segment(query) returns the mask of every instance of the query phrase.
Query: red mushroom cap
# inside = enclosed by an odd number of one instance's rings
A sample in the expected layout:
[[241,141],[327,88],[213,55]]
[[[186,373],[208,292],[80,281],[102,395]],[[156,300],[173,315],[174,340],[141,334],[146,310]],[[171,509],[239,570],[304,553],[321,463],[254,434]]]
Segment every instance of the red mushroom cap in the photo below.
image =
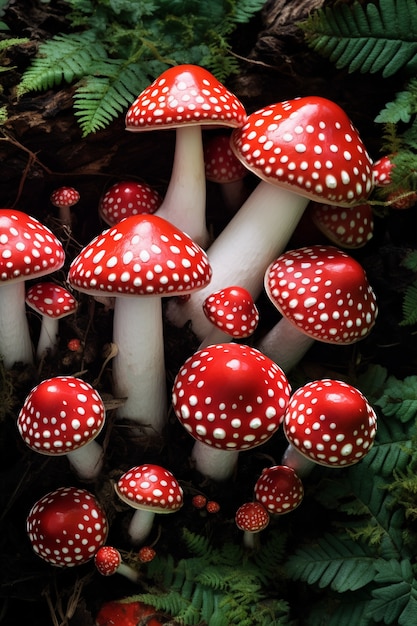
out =
[[34,285],[27,290],[26,297],[26,303],[36,311],[41,314],[51,318],[60,319],[75,312],[77,308],[77,301],[68,290],[61,286],[51,282],[43,282]]
[[348,116],[338,105],[324,98],[310,96],[270,105],[249,115],[244,126],[233,131],[231,139],[231,146],[237,157],[256,175],[267,182],[292,190],[302,196],[316,201],[346,206],[364,202],[372,190],[373,182],[371,160],[357,132]]
[[162,198],[160,194],[148,184],[131,181],[121,181],[111,186],[105,193],[100,202],[99,207],[99,216],[109,225],[113,225],[117,223],[122,219],[129,216],[144,213],[154,213],[160,206],[162,202]]
[[373,227],[374,227],[372,206],[367,203],[352,207],[343,208],[336,206],[317,203],[314,203],[310,206],[309,211],[312,221],[323,234],[331,241],[338,246],[344,248],[353,249],[360,248],[370,241],[373,236]]
[[389,185],[392,181],[391,177],[391,173],[394,166],[392,159],[392,155],[385,155],[373,163],[372,169],[373,173],[374,185],[377,187],[381,187]]
[[161,626],[170,620],[164,617],[153,607],[138,601],[127,601],[124,599],[108,601],[104,603],[99,610],[96,617],[96,626],[138,626],[141,624],[148,626]]
[[265,288],[269,297],[279,312],[300,330],[314,339],[329,343],[351,344],[362,339],[368,335],[374,325],[377,313],[377,308],[375,295],[360,264],[344,252],[332,246],[312,246],[289,251],[283,254],[270,265],[265,274]]
[[108,525],[105,513],[95,497],[88,490],[72,487],[61,487],[44,496],[35,503],[29,513],[27,520],[27,532],[34,551],[43,559],[53,565],[64,567],[73,567],[86,562],[92,558],[97,551],[106,541],[108,530]]
[[239,451],[251,448],[266,442],[278,429],[282,421],[290,396],[290,387],[285,375],[277,364],[257,350],[242,344],[227,343],[212,345],[198,351],[185,362],[176,376],[173,389],[173,408],[179,420],[190,434],[197,440],[218,449]]
[[100,574],[104,576],[109,576],[114,575],[117,571],[122,561],[121,555],[119,551],[115,548],[111,546],[101,546],[94,556],[94,562],[97,569]]
[[259,313],[251,295],[245,288],[238,286],[230,286],[213,293],[204,300],[203,305],[203,311],[212,324],[225,333],[236,338],[244,338],[250,336],[255,330],[258,324],[259,318]]
[[158,216],[142,214],[126,218],[93,239],[71,263],[68,280],[77,290],[93,295],[104,292],[116,296],[130,296],[181,295],[201,288],[211,280],[211,269],[206,253],[187,235],[166,220]]
[[185,64],[172,67],[164,72],[138,96],[129,109],[126,116],[126,129],[132,131],[172,128],[185,124],[202,125],[217,125],[233,127],[237,127],[243,124],[246,118],[246,113],[242,103],[207,70],[195,65]]
[[53,205],[57,207],[72,207],[78,202],[80,198],[80,194],[75,188],[63,186],[55,190],[50,196],[50,200]]
[[270,514],[276,514],[281,515],[295,510],[301,503],[304,496],[304,488],[301,480],[292,468],[282,465],[268,467],[263,470],[255,485],[254,491],[255,499],[263,505]]
[[0,282],[13,282],[24,281],[31,278],[40,277],[51,273],[63,266],[65,259],[65,253],[61,243],[50,230],[34,218],[22,212],[13,209],[3,208],[0,212]]
[[103,427],[105,418],[105,410],[103,402],[99,395],[90,384],[80,379],[70,376],[59,376],[44,380],[32,389],[25,401],[18,416],[17,427],[25,443],[36,452],[47,455],[62,455],[79,448],[95,438]]
[[180,509],[183,504],[183,492],[178,482],[171,472],[160,466],[151,464],[136,466],[124,473],[119,479],[115,487],[116,492],[122,501],[137,509],[151,510],[155,513],[171,513]]
[[376,414],[362,393],[347,383],[338,380],[324,379],[305,384],[293,394],[284,419],[284,431],[288,440],[298,452],[314,462],[325,466],[340,467],[348,466],[356,463],[366,455],[373,445],[377,426]]
[[207,180],[220,184],[235,182],[241,180],[248,174],[248,170],[234,154],[230,146],[230,135],[215,135],[204,142],[204,150],[205,172]]
[[248,502],[241,505],[236,512],[235,519],[236,524],[239,529],[246,532],[255,533],[262,531],[268,526],[270,519],[268,512],[260,502]]

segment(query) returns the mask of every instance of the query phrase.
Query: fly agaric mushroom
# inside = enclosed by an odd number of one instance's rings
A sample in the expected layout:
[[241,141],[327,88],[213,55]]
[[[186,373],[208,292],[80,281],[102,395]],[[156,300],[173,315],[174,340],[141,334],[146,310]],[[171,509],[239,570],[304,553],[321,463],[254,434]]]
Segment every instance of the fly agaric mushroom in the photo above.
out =
[[243,344],[228,343],[211,345],[198,351],[186,360],[175,378],[172,397],[174,411],[182,425],[196,441],[192,453],[196,469],[205,476],[217,481],[222,481],[231,477],[237,463],[239,451],[248,450],[267,442],[280,427],[290,396],[290,387],[282,370],[271,360],[257,350]]
[[365,271],[359,263],[343,251],[331,246],[311,246],[288,251],[283,254],[270,265],[265,274],[265,289],[268,297],[283,317],[258,343],[257,347],[280,365],[286,372],[297,363],[316,340],[328,343],[344,345],[352,344],[365,338],[374,326],[377,314],[377,307],[375,295],[367,279]]
[[33,505],[28,515],[26,525],[28,535],[34,552],[41,558],[50,564],[60,567],[72,567],[80,565],[92,559],[99,548],[105,543],[108,532],[108,524],[105,512],[95,497],[88,490],[72,487],[61,487],[46,494]]
[[99,216],[107,225],[111,226],[121,221],[123,218],[142,213],[153,213],[158,209],[162,202],[162,198],[159,193],[148,184],[131,181],[121,181],[112,185],[104,194],[99,204]]
[[275,465],[264,469],[256,482],[254,489],[255,500],[259,502],[263,505],[270,515],[282,515],[294,511],[302,502],[304,495],[304,488],[301,480],[293,468],[283,465]]
[[144,464],[130,469],[121,476],[115,486],[116,493],[121,500],[135,510],[128,529],[129,536],[133,544],[139,544],[144,542],[151,531],[154,520],[155,514],[167,514],[176,512],[183,506],[183,491],[176,479],[170,471],[158,465],[150,464]]
[[[305,97],[270,105],[249,115],[245,124],[232,132],[231,145],[236,155],[261,181],[249,197],[207,250],[213,273],[210,292],[236,283],[248,290],[256,301],[261,291],[264,273],[269,264],[283,252],[295,228],[310,200],[346,207],[365,202],[373,187],[371,161],[359,136],[345,112],[335,103],[321,97]],[[171,301],[167,310],[170,321],[179,327],[190,320],[194,332],[201,341],[210,329],[200,306],[209,293],[205,288],[199,293],[192,295],[188,301]]]
[[206,180],[213,182],[219,185],[225,206],[228,211],[235,213],[243,203],[247,196],[247,192],[244,183],[244,179],[248,174],[248,170],[234,154],[230,146],[230,135],[220,134],[216,134],[205,141],[203,147]]
[[59,220],[62,225],[69,227],[71,226],[72,219],[71,212],[71,207],[78,203],[80,196],[79,192],[75,188],[64,186],[58,188],[51,194],[50,199],[51,203],[59,209]]
[[202,136],[202,126],[225,126],[234,128],[243,124],[246,118],[246,113],[241,102],[208,71],[196,65],[186,64],[172,67],[164,72],[138,96],[129,109],[126,116],[126,129],[133,132],[160,129],[176,129],[176,140],[173,167],[166,195],[156,214],[173,223],[204,248],[208,242],[205,213],[206,197],[205,172]]
[[360,248],[367,244],[373,236],[373,210],[371,205],[366,203],[353,207],[345,208],[317,203],[313,203],[308,209],[309,216],[314,224],[328,240],[337,246],[349,249],[355,249]]
[[131,601],[124,599],[105,602],[98,611],[95,622],[95,626],[137,626],[141,625],[145,626],[161,626],[171,620],[163,616],[153,607],[138,601]]
[[238,528],[243,531],[243,545],[247,548],[252,549],[256,548],[255,536],[257,538],[258,534],[268,526],[270,519],[268,512],[260,502],[248,502],[241,505],[236,512],[235,517],[235,522]]
[[211,272],[205,252],[186,235],[166,220],[158,216],[142,214],[126,218],[97,237],[81,251],[70,266],[68,281],[75,289],[93,296],[105,294],[115,297],[113,329],[113,341],[119,350],[113,361],[113,376],[116,394],[120,397],[126,397],[126,401],[119,411],[119,415],[144,427],[148,426],[155,432],[160,432],[166,421],[167,405],[161,301],[164,296],[187,294],[202,287],[210,280]]
[[71,465],[82,479],[91,480],[97,477],[102,467],[103,453],[102,447],[94,440],[105,424],[105,410],[103,402],[99,395],[90,384],[78,378],[70,376],[57,376],[43,381],[34,387],[26,398],[18,416],[17,425],[20,434],[27,446],[36,452],[50,456],[59,456],[66,455]]
[[259,319],[259,313],[251,295],[247,290],[239,286],[230,286],[215,292],[208,296],[203,303],[204,313],[212,323],[213,327],[203,342],[200,344],[199,349],[211,344],[218,343],[225,343],[234,339],[241,339],[249,337],[256,329]]
[[106,545],[99,548],[94,557],[94,561],[97,571],[104,576],[111,576],[117,573],[123,576],[132,582],[138,582],[139,578],[139,573],[129,565],[123,562],[121,554],[115,547]]
[[[392,184],[392,171],[395,165],[392,159],[396,154],[391,155],[385,155],[373,164],[373,175],[375,187],[384,187]],[[394,209],[402,210],[411,208],[417,202],[417,191],[412,189],[403,189],[398,187],[389,193],[386,198],[388,206]],[[417,172],[413,172],[414,176]]]
[[3,208],[0,212],[0,355],[6,368],[12,367],[14,363],[21,362],[30,365],[33,361],[33,352],[25,306],[25,280],[42,277],[59,269],[63,266],[65,259],[65,253],[61,243],[50,230],[34,218],[22,212],[13,209]]
[[357,463],[367,454],[373,445],[377,427],[377,416],[368,401],[359,390],[345,382],[331,379],[324,379],[310,382],[296,390],[291,399],[284,417],[284,432],[289,444],[283,456],[282,463],[294,469],[301,478],[309,473],[315,464],[337,468],[349,466]]
[[27,290],[26,297],[26,303],[42,316],[41,328],[36,350],[36,354],[39,361],[48,351],[53,352],[57,346],[58,338],[59,320],[74,313],[76,311],[78,304],[76,300],[68,290],[62,286],[51,282],[43,282],[34,285]]

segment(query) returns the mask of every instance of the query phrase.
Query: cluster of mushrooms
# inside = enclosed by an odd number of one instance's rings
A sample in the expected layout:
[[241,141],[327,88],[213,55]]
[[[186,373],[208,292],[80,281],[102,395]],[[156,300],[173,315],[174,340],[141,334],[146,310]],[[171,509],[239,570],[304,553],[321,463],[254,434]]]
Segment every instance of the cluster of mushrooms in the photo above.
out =
[[[205,69],[189,64],[168,69],[138,96],[125,115],[128,132],[175,129],[176,137],[172,174],[164,199],[147,185],[121,181],[109,189],[100,203],[100,216],[109,225],[71,260],[66,290],[52,276],[64,265],[65,251],[59,239],[36,219],[14,209],[0,209],[0,352],[8,369],[16,362],[33,363],[56,346],[59,319],[76,311],[78,292],[111,301],[113,312],[113,341],[118,351],[112,362],[113,395],[127,400],[117,409],[118,416],[150,436],[162,433],[167,423],[162,300],[170,323],[182,328],[188,321],[201,344],[177,372],[172,392],[172,407],[177,418],[195,441],[190,461],[205,478],[214,481],[234,480],[239,454],[266,443],[282,427],[289,444],[279,465],[265,468],[254,485],[253,500],[242,504],[235,516],[246,546],[254,548],[254,534],[265,528],[271,517],[293,511],[303,500],[302,478],[317,464],[341,469],[360,461],[373,445],[377,426],[376,414],[361,392],[344,381],[327,379],[312,381],[292,393],[287,376],[315,340],[346,346],[368,337],[377,316],[376,297],[361,265],[344,250],[365,245],[372,235],[372,215],[367,199],[377,183],[373,164],[351,120],[337,104],[320,97],[306,97],[272,104],[248,115],[240,101]],[[24,401],[16,425],[25,444],[42,455],[66,455],[79,479],[91,483],[101,474],[104,450],[95,440],[105,422],[105,407],[99,392],[81,378],[58,376],[40,381]],[[36,501],[27,518],[27,532],[36,554],[55,566],[72,567],[93,559],[104,576],[119,571],[135,582],[138,573],[121,562],[119,550],[106,545],[109,527],[103,507],[86,488],[62,487]],[[175,513],[183,504],[183,489],[168,468],[145,464],[129,468],[114,485],[118,497],[135,509],[128,531],[133,546],[143,545],[149,535],[155,514]],[[206,226],[206,179],[220,183],[231,218],[213,242]],[[286,251],[287,245],[305,210],[329,238],[329,245],[316,244]],[[279,322],[253,346],[243,342],[254,333],[260,317],[255,303],[263,289],[279,313]],[[52,195],[63,224],[71,226],[71,207],[78,199],[76,190],[64,187]],[[42,314],[42,331],[34,352],[28,326],[26,304]],[[202,129],[229,128],[229,134],[203,145]],[[248,171],[260,179],[253,192],[246,195],[241,182]]]

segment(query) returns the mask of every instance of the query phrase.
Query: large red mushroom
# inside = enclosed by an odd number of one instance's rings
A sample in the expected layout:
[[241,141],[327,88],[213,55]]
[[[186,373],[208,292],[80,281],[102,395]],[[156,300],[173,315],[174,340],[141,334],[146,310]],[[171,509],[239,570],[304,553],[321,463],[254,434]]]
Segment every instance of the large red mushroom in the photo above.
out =
[[65,254],[62,244],[48,228],[40,223],[37,219],[15,209],[3,208],[0,212],[0,355],[6,368],[12,367],[14,363],[19,362],[29,364],[33,363],[33,350],[26,313],[25,302],[25,281],[50,274],[62,267],[65,260]]
[[275,363],[257,350],[243,344],[227,343],[211,345],[198,351],[187,359],[179,371],[174,382],[172,398],[174,411],[183,426],[195,440],[192,456],[196,469],[206,476],[217,481],[230,479],[236,468],[239,452],[251,449],[268,441],[279,428],[289,401],[290,387],[285,375]]
[[205,173],[202,134],[202,127],[224,126],[234,128],[241,126],[246,121],[246,112],[238,98],[233,94],[206,69],[192,64],[173,66],[164,72],[138,96],[129,109],[126,116],[126,129],[133,132],[163,129],[172,129],[176,131],[175,151],[173,167],[167,191],[157,214],[170,221],[186,233],[201,246],[205,247],[209,239],[206,224],[206,196]]
[[[248,290],[256,301],[262,289],[263,277],[267,266],[282,253],[310,200],[344,207],[348,207],[365,202],[373,188],[372,163],[363,143],[347,114],[336,104],[324,98],[310,96],[267,106],[249,115],[245,125],[232,131],[231,146],[236,155],[261,181],[249,197],[207,250],[213,273],[210,292],[232,284],[238,284]],[[180,326],[191,320],[193,330],[201,341],[210,329],[200,306],[209,293],[208,289],[203,289],[199,294],[195,294],[187,301],[172,301],[168,309],[168,316],[173,323]]]
[[113,377],[116,396],[127,399],[119,411],[119,416],[148,428],[149,434],[160,433],[166,422],[167,414],[167,399],[162,320],[162,298],[173,295],[185,295],[203,287],[210,280],[211,271],[205,252],[188,236],[166,220],[156,215],[141,214],[124,219],[98,236],[79,253],[70,266],[68,281],[75,289],[93,296],[111,296],[115,297],[113,329],[113,341],[119,350],[113,361]]

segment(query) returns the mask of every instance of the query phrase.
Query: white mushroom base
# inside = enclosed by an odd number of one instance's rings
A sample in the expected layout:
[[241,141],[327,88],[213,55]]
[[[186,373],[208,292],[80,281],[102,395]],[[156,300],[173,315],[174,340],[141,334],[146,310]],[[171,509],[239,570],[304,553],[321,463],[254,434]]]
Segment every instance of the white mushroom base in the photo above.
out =
[[316,464],[311,460],[306,457],[302,454],[291,444],[289,444],[282,457],[281,461],[281,465],[283,465],[292,468],[301,479],[311,473],[314,468]]
[[237,465],[239,451],[230,450],[232,451],[214,448],[197,440],[192,449],[191,458],[197,470],[206,477],[219,482],[228,480],[232,477]]
[[57,318],[51,318],[47,316],[42,316],[41,330],[40,333],[36,350],[36,358],[39,360],[46,355],[49,350],[52,354],[55,351],[58,343],[58,338],[59,322]]
[[278,364],[285,373],[289,372],[304,356],[314,343],[314,339],[303,332],[285,318],[283,318],[254,346],[260,351]]
[[133,545],[140,545],[147,539],[152,529],[155,515],[154,511],[147,509],[137,509],[133,515],[128,528],[128,534]]
[[66,455],[71,466],[81,480],[92,481],[98,477],[101,471],[103,464],[103,450],[100,444],[93,440],[83,446],[66,454]]

